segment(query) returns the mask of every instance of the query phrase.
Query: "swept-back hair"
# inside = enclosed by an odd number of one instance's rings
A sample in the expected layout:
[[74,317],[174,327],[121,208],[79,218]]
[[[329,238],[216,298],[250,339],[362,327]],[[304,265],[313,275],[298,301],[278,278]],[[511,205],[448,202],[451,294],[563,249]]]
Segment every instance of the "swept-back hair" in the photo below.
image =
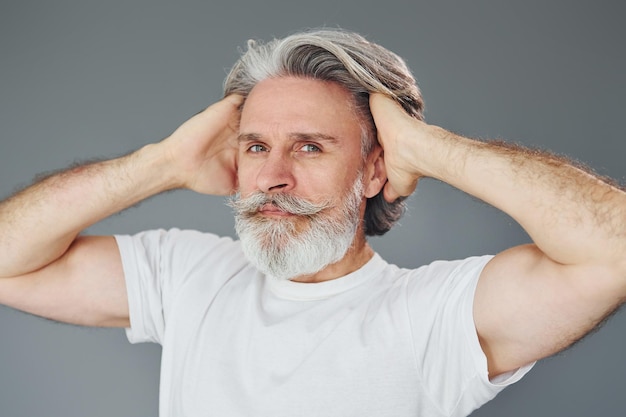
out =
[[[361,123],[362,136],[361,141],[362,158],[367,157],[377,142],[376,130],[369,106],[369,94],[374,93],[383,93],[398,102],[409,115],[423,121],[424,104],[416,81],[402,58],[383,47],[367,40],[361,35],[340,29],[328,29],[324,28],[297,33],[281,39],[275,39],[266,43],[250,40],[247,49],[233,67],[224,82],[224,95],[236,93],[246,97],[257,83],[265,79],[289,76],[308,78],[337,83],[351,93],[355,112]],[[392,203],[385,202],[382,191],[367,201],[364,223],[365,235],[383,235],[400,219],[406,207],[402,198]]]

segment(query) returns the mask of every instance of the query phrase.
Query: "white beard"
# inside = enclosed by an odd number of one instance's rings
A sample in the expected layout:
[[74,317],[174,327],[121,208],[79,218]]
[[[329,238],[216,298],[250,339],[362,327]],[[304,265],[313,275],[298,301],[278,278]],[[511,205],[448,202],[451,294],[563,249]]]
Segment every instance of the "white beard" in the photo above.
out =
[[[360,222],[360,207],[363,195],[363,182],[360,173],[350,190],[340,203],[340,207],[336,207],[332,202],[324,202],[320,204],[313,204],[303,199],[286,194],[266,195],[260,191],[245,198],[236,197],[229,203],[235,210],[236,231],[241,241],[244,254],[261,272],[278,279],[286,280],[318,272],[343,258],[352,244]],[[284,211],[298,215],[294,218],[269,218],[260,216],[257,212],[260,207],[271,202]],[[327,214],[324,210],[340,208],[339,213]]]

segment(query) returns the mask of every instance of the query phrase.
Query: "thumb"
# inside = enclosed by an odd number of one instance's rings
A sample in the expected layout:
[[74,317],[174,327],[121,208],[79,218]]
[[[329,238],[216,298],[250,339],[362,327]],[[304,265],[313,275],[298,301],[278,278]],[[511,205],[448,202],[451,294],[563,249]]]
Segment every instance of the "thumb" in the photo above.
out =
[[405,198],[412,194],[415,190],[418,184],[419,180],[417,178],[406,184],[400,184],[402,189],[395,189],[391,182],[387,181],[383,189],[383,197],[387,202],[392,203],[399,198]]
[[385,200],[389,203],[392,203],[401,196],[393,187],[390,182],[387,181],[383,189],[383,196]]

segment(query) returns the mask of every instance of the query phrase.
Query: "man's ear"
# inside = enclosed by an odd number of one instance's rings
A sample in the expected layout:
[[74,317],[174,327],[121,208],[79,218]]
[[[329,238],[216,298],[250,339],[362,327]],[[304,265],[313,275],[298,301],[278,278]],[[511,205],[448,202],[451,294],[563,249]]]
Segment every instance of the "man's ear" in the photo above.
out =
[[366,198],[371,198],[377,195],[381,191],[387,180],[387,178],[384,160],[384,153],[382,148],[378,144],[367,159],[365,168],[364,187],[364,194]]

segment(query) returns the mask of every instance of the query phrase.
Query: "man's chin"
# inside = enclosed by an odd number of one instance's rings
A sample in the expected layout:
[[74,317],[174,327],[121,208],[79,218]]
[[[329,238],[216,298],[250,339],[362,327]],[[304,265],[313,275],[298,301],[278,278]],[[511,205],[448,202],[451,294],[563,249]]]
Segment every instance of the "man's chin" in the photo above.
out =
[[[242,239],[242,248],[245,256],[258,270],[267,276],[280,280],[292,280],[301,277],[315,274],[323,270],[329,265],[333,264],[343,257],[346,252],[339,249],[331,251],[320,249],[320,246],[313,250],[300,247],[298,248],[289,244],[289,239],[285,239],[285,248],[278,248],[277,242],[273,242],[271,249],[266,250],[259,247],[258,242],[249,242],[245,239]],[[322,245],[321,247],[329,247],[329,245]]]
[[304,266],[300,263],[292,262],[284,262],[278,261],[270,256],[261,256],[257,254],[246,254],[247,259],[261,272],[265,275],[280,280],[293,280],[303,276],[312,275],[321,271],[329,265],[333,261],[327,262],[319,262],[315,264],[308,262],[308,265]]

